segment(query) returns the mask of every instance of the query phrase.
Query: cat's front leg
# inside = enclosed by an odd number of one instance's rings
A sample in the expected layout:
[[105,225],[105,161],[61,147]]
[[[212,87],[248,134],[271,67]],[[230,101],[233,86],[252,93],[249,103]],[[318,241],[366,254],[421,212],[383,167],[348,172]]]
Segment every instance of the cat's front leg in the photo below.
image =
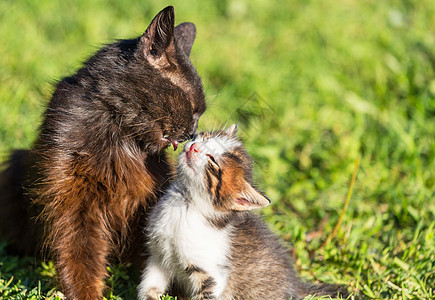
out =
[[138,300],[156,300],[160,299],[159,297],[163,295],[167,289],[170,279],[170,274],[164,270],[160,263],[155,259],[152,255],[147,261],[147,265],[142,275],[141,281],[138,287]]
[[104,278],[107,274],[106,268],[107,262],[106,258],[110,248],[108,235],[102,220],[94,217],[99,214],[94,211],[92,217],[90,212],[76,212],[71,209],[70,211],[59,212],[53,223],[52,230],[56,232],[53,234],[52,243],[53,250],[56,256],[56,267],[60,282],[67,299],[74,300],[90,300],[103,299]]

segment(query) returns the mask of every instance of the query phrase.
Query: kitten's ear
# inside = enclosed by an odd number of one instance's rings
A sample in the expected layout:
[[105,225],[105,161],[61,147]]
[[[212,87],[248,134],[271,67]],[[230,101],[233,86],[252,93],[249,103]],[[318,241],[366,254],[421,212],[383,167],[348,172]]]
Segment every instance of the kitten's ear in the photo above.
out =
[[234,200],[232,207],[233,210],[242,211],[268,206],[271,203],[269,199],[259,191],[251,185],[245,181],[245,186],[243,190],[237,196]]
[[141,42],[143,45],[143,50],[146,58],[153,59],[159,59],[161,56],[167,49],[173,40],[174,38],[174,10],[173,6],[168,6],[157,14],[154,18],[141,38]]
[[175,33],[174,31],[175,39],[178,45],[183,51],[187,56],[190,56],[191,49],[196,36],[196,28],[194,24],[189,22],[184,22],[186,23],[182,23],[175,27]]
[[232,124],[226,131],[226,132],[230,137],[234,137],[236,135],[238,128],[239,127],[235,124]]

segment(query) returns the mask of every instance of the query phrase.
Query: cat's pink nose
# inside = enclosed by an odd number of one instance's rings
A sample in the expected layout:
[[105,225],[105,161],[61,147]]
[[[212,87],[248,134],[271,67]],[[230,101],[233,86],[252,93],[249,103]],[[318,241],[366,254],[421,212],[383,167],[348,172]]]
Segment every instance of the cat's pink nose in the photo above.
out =
[[189,151],[191,152],[195,152],[195,153],[199,152],[199,150],[197,144],[193,143],[190,147]]

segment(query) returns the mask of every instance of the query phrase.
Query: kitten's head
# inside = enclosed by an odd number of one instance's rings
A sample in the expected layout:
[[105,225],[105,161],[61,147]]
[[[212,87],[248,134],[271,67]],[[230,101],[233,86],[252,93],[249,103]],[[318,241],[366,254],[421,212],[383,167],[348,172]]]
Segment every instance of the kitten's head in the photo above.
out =
[[185,184],[207,195],[216,210],[224,212],[233,211],[243,211],[266,206],[270,204],[269,199],[265,196],[252,185],[252,161],[242,144],[235,136],[237,129],[237,125],[232,125],[228,130],[209,133],[199,133],[193,140],[185,144],[184,151],[180,154],[179,163],[178,176],[184,180]]

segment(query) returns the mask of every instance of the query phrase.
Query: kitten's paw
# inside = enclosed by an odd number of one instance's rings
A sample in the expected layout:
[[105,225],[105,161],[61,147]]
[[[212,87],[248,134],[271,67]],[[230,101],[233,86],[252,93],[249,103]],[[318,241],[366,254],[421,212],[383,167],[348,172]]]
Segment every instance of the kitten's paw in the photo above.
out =
[[150,288],[142,295],[143,296],[138,298],[141,300],[159,300],[161,296],[165,293],[157,288]]
[[212,294],[214,293],[208,292],[204,292],[199,294],[191,296],[191,300],[214,300],[218,299]]

